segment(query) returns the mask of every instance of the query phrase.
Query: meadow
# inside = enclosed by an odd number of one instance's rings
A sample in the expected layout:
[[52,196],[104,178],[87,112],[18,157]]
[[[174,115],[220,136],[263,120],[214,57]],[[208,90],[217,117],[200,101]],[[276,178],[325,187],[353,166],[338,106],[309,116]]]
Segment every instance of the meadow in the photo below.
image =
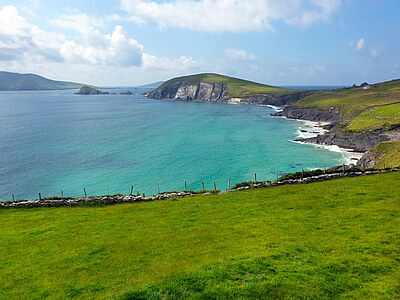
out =
[[189,198],[98,207],[67,207],[0,210],[0,299],[117,298],[129,299],[224,298],[371,298],[394,299],[400,296],[400,173],[386,174],[340,179],[303,185],[281,186],[215,195],[201,195]]

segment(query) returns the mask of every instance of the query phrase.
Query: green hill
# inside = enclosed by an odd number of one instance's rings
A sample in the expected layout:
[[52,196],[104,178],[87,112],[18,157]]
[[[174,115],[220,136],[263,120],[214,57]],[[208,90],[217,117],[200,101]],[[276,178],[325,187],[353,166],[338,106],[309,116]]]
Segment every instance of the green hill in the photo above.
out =
[[228,85],[227,93],[233,97],[253,96],[259,93],[276,93],[278,94],[290,92],[291,90],[250,81],[227,76],[217,74],[209,73],[205,73],[203,74],[199,74],[174,78],[167,81],[162,84],[159,88],[164,88],[174,84],[178,82],[183,82],[188,85],[193,84],[197,84],[201,82],[205,82],[213,84],[215,83],[224,84]]
[[400,173],[387,173],[379,175],[355,177],[308,184],[271,187],[214,195],[205,195],[188,198],[100,207],[72,207],[17,209],[0,209],[0,299],[60,299],[65,298],[88,299],[108,299],[118,297],[129,299],[323,299],[397,299],[400,295]]
[[51,80],[38,75],[32,74],[23,74],[15,73],[0,71],[0,91],[16,91],[39,90],[50,90],[73,89],[78,89],[84,84],[75,83],[71,82],[57,81]]

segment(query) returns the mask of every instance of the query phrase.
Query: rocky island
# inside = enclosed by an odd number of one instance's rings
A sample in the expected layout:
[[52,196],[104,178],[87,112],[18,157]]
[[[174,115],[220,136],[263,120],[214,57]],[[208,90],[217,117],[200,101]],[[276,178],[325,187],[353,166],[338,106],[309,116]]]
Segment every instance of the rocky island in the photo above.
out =
[[98,89],[88,86],[82,86],[76,94],[83,95],[95,95],[102,94],[107,95],[110,93],[108,92],[104,92]]
[[306,143],[324,145],[334,145],[366,154],[358,161],[358,165],[365,167],[388,166],[400,166],[400,111],[400,79],[371,85],[365,82],[359,86],[354,85],[349,88],[326,90],[294,90],[271,86],[221,75],[208,73],[174,78],[165,82],[154,90],[145,95],[150,98],[183,101],[205,101],[225,103],[270,105],[283,107],[282,111],[273,115],[294,119],[322,122],[327,132],[314,137],[296,140]]

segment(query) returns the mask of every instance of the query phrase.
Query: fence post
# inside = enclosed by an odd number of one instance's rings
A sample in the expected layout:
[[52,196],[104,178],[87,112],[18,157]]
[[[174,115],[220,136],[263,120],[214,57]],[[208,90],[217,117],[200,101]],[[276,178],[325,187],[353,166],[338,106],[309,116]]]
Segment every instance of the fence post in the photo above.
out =
[[110,196],[109,187],[108,185],[107,190],[107,195]]
[[61,201],[63,198],[63,191],[61,191]]
[[39,193],[39,200],[43,200],[41,198],[41,193]]
[[326,166],[324,166],[324,174],[326,174]]
[[344,175],[345,172],[345,164],[343,162],[342,169]]
[[204,182],[202,182],[203,192],[205,192]]
[[302,181],[304,178],[304,169],[302,169]]
[[276,182],[278,182],[278,171],[276,171]]
[[229,176],[228,183],[228,190],[230,190],[230,184],[231,178]]
[[185,191],[187,191],[187,182],[185,180]]
[[256,173],[254,174],[255,178],[255,183],[257,183],[257,178]]
[[214,180],[214,191],[216,194],[216,182]]
[[87,198],[86,188],[83,188],[85,197],[86,200]]
[[15,199],[14,194],[12,194],[12,199],[14,200],[12,200],[14,203]]
[[160,194],[160,190],[159,185],[158,183],[158,194]]
[[133,186],[132,184],[131,189],[130,196],[132,196],[133,192]]

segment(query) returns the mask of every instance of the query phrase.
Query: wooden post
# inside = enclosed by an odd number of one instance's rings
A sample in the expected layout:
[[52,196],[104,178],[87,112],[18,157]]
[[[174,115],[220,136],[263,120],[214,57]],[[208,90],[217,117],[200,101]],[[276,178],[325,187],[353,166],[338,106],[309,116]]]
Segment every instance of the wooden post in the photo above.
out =
[[276,171],[276,182],[278,182],[278,171]]
[[39,193],[39,200],[41,200],[41,193]]
[[202,182],[203,192],[205,192],[204,182]]
[[158,194],[160,194],[160,190],[159,185],[158,183]]
[[61,201],[63,198],[63,191],[61,191]]
[[228,190],[230,190],[230,184],[231,178],[229,176],[228,183]]
[[107,188],[107,195],[110,196],[109,189],[109,185]]
[[214,180],[214,191],[216,194],[216,182]]
[[86,190],[87,189],[83,188],[85,197],[85,199],[87,199],[87,195]]
[[324,174],[326,174],[326,165],[324,168]]
[[256,173],[254,174],[255,178],[255,183],[257,183],[257,178]]
[[12,198],[13,200],[11,201],[15,201],[15,199],[14,194],[12,194]]
[[345,172],[345,164],[343,164],[342,167],[343,175]]
[[185,191],[187,191],[187,182],[185,180]]
[[130,196],[132,196],[133,192],[133,184],[131,187]]
[[304,169],[302,169],[302,181],[304,178]]

